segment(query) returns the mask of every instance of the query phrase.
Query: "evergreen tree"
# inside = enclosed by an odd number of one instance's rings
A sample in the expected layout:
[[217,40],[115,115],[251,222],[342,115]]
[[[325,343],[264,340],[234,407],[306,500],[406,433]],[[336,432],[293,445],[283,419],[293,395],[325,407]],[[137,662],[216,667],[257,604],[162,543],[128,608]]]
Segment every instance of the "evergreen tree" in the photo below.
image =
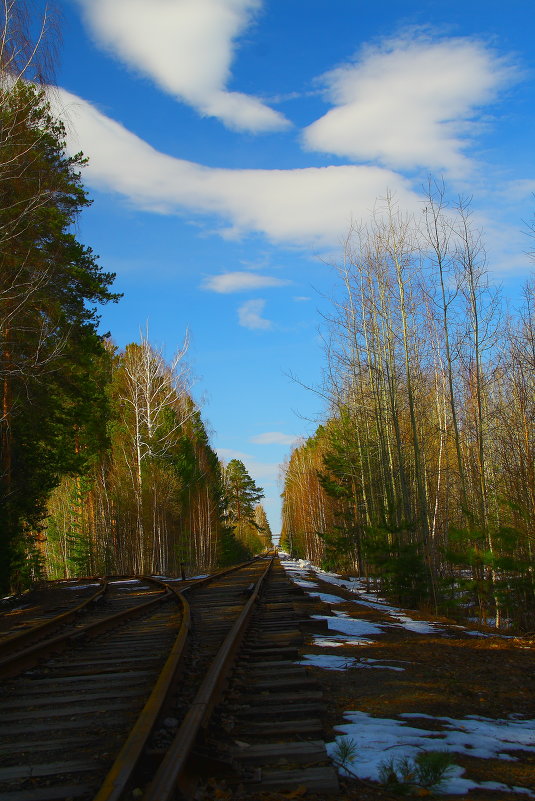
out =
[[244,521],[254,524],[254,512],[255,506],[264,495],[263,489],[257,486],[255,482],[248,473],[242,461],[233,458],[227,465],[224,472],[224,480],[227,502],[227,516],[232,523],[238,524]]
[[264,495],[263,489],[259,487],[248,473],[242,461],[233,458],[228,464],[224,470],[223,476],[226,505],[225,516],[229,527],[233,528],[236,538],[247,548],[250,553],[254,553],[263,550],[263,543],[258,534],[259,527],[255,519],[255,506]]
[[11,573],[14,550],[21,551],[15,540],[38,525],[51,489],[57,485],[62,474],[79,472],[104,435],[106,401],[99,374],[105,347],[97,331],[98,317],[94,304],[118,299],[110,290],[114,275],[102,271],[90,249],[80,244],[70,230],[80,211],[89,204],[78,170],[84,163],[81,154],[71,157],[65,153],[63,125],[52,117],[44,91],[20,81],[2,92],[0,108],[0,162],[3,168],[0,189],[0,229],[3,235],[0,257],[0,377],[2,400],[0,427],[0,587],[5,590]]

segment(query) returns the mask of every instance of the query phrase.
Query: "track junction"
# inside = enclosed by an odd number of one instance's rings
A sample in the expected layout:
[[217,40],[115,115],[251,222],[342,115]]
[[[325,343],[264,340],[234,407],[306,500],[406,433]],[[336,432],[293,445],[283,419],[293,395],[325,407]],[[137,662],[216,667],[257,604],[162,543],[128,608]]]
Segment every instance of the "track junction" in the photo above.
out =
[[[336,771],[329,765],[322,737],[324,704],[321,688],[296,661],[304,631],[318,630],[326,623],[310,618],[318,604],[288,580],[277,558],[270,554],[197,580],[181,581],[142,577],[110,577],[77,584],[85,598],[60,603],[57,615],[46,609],[13,632],[3,631],[0,641],[0,796],[3,801],[124,801],[135,798],[147,801],[201,797],[205,783],[222,781],[236,797],[278,789],[289,791],[302,786],[319,793],[337,792]],[[76,596],[76,583],[64,582],[65,596]]]

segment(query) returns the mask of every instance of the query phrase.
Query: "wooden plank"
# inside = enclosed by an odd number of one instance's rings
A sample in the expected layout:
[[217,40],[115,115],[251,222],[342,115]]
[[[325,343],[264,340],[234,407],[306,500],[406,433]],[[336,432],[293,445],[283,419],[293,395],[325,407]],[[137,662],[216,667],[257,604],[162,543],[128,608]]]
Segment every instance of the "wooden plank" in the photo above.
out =
[[99,769],[99,763],[94,760],[76,760],[39,764],[26,764],[0,768],[0,782],[6,782],[16,780],[24,780],[33,778],[84,772],[94,772]]
[[65,801],[65,799],[78,798],[83,796],[90,797],[94,794],[94,788],[87,785],[78,784],[70,785],[61,785],[53,787],[28,789],[10,792],[2,792],[2,801]]
[[[163,655],[151,653],[153,654],[143,655],[135,657],[131,656],[122,658],[113,657],[109,658],[101,657],[103,658],[88,659],[87,656],[81,656],[78,658],[69,659],[68,662],[63,663],[63,666],[70,668],[76,666],[94,666],[114,664],[127,666],[134,663],[145,662],[154,662],[161,661]],[[62,664],[57,664],[58,669],[62,669]]]
[[[10,725],[4,728],[0,722],[0,739],[5,738],[8,742],[12,742],[14,734],[32,735],[44,733],[51,733],[59,730],[64,733],[68,730],[84,729],[86,732],[88,728],[88,720],[84,718],[80,719],[74,720],[62,720],[59,722],[54,720],[47,723],[32,724],[29,729],[28,724],[14,725]],[[122,729],[134,716],[134,712],[128,715],[118,716],[116,712],[110,713],[107,709],[98,718],[91,721],[92,729],[102,730],[104,726],[109,727],[110,731],[115,731],[119,725]]]
[[272,790],[289,790],[304,785],[308,791],[319,793],[335,793],[339,791],[338,777],[333,767],[319,767],[299,770],[285,771],[269,771],[263,770],[260,782],[256,783],[245,783],[244,787],[252,792],[264,792]]
[[264,681],[247,681],[246,685],[248,693],[262,693],[267,692],[272,693],[276,693],[284,689],[290,689],[294,688],[298,690],[305,689],[309,690],[314,689],[320,689],[321,685],[314,679],[304,679],[300,677],[294,678],[291,677],[286,679],[282,678],[280,680],[272,679]]
[[274,763],[310,763],[326,761],[328,757],[324,742],[315,740],[301,742],[271,743],[252,744],[247,747],[233,749],[231,753],[233,757],[241,763],[252,763],[259,765]]
[[267,704],[271,705],[276,704],[290,706],[294,703],[305,703],[308,701],[321,701],[324,697],[322,688],[318,686],[318,689],[300,693],[290,693],[278,692],[258,694],[249,694],[244,697],[247,703],[265,709],[267,708]]
[[51,677],[41,678],[33,678],[29,676],[24,677],[26,683],[23,687],[23,692],[27,692],[27,688],[51,686],[60,684],[92,681],[96,682],[101,681],[107,683],[114,681],[124,683],[126,679],[140,679],[153,677],[153,671],[146,671],[138,671],[122,672],[117,676],[106,674],[105,679],[97,675],[87,676],[75,676],[63,677],[61,681],[56,678]]
[[118,688],[99,691],[92,691],[90,688],[86,693],[80,694],[70,694],[52,695],[43,691],[42,696],[37,696],[33,695],[29,697],[14,698],[7,700],[1,700],[2,719],[3,717],[3,710],[12,709],[23,709],[29,707],[41,709],[48,706],[59,706],[67,704],[90,702],[107,699],[129,698],[144,695],[138,688],[126,687],[128,688]]
[[308,701],[304,703],[294,703],[274,704],[244,707],[235,711],[235,715],[239,719],[254,718],[271,718],[293,720],[307,718],[307,716],[324,713],[326,708],[324,701],[319,699],[315,701]]
[[320,719],[301,719],[297,720],[269,721],[256,722],[248,721],[247,728],[254,732],[267,736],[276,736],[284,734],[308,734],[312,733],[319,734],[323,733],[323,725]]
[[[20,720],[34,720],[37,718],[41,718],[45,720],[68,717],[80,717],[92,714],[107,713],[113,711],[119,711],[127,709],[132,709],[133,706],[129,700],[124,702],[110,703],[103,705],[91,705],[75,710],[71,709],[49,709],[40,710],[37,703],[34,709],[21,712],[11,712],[6,714],[2,714],[1,719],[2,724],[10,722],[16,722]],[[142,706],[142,700],[141,698],[138,706]],[[88,725],[87,719],[84,724]]]
[[[81,689],[91,692],[101,690],[111,690],[114,686],[119,690],[124,687],[141,689],[145,686],[151,687],[154,676],[154,671],[144,671],[137,673],[104,674],[104,676],[96,674],[81,676],[64,677],[60,679],[50,679],[35,681],[22,687],[17,687],[17,693],[24,697],[31,696],[36,696],[63,691],[73,693]],[[83,681],[82,689],[78,686]]]
[[[81,736],[73,736],[68,739],[59,739],[55,740],[49,737],[45,740],[41,741],[30,740],[23,743],[18,742],[2,744],[1,751],[3,756],[31,753],[38,753],[58,751],[70,752],[73,747],[79,748],[90,747],[98,742],[100,750],[108,750],[104,746],[105,741],[101,732],[97,733],[92,733]],[[116,739],[120,736],[116,733],[115,737]]]

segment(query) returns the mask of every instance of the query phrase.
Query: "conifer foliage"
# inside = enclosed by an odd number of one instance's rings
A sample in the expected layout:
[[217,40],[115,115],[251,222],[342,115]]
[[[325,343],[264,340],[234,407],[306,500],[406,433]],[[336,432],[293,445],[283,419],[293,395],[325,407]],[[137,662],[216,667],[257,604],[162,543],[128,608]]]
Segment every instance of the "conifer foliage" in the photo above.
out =
[[231,459],[224,470],[225,512],[226,523],[234,533],[237,540],[251,553],[258,553],[264,549],[264,544],[261,536],[262,526],[257,520],[256,506],[264,494],[263,488],[258,487],[247,471],[242,461],[237,459]]
[[187,342],[169,362],[143,337],[120,352],[98,332],[98,305],[120,298],[110,290],[115,276],[101,269],[91,249],[81,244],[72,232],[79,213],[90,204],[79,173],[85,162],[82,154],[66,154],[64,125],[53,116],[48,98],[51,58],[55,42],[47,36],[51,18],[43,19],[40,31],[24,0],[8,0],[0,10],[0,591],[19,590],[37,578],[116,572],[169,572],[215,566],[225,551],[237,547],[233,532],[223,526],[224,500],[221,466],[209,443],[199,410],[189,394],[183,359]]
[[114,276],[101,270],[91,250],[79,243],[70,230],[78,214],[89,203],[80,179],[81,155],[71,157],[65,154],[63,125],[52,117],[44,91],[21,80],[12,83],[4,79],[0,95],[0,376],[2,399],[0,426],[0,492],[1,496],[0,585],[5,588],[9,577],[26,570],[32,537],[44,512],[47,496],[62,474],[79,472],[98,441],[96,436],[107,403],[97,376],[104,353],[102,341],[97,332],[98,317],[94,305],[117,299],[110,289]]

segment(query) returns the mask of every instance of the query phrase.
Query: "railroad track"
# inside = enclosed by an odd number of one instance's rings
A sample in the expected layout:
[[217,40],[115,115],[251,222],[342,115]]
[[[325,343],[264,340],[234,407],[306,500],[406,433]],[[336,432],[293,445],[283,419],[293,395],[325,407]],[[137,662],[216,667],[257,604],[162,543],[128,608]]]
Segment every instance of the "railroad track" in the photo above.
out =
[[129,615],[133,616],[141,611],[145,604],[171,593],[162,582],[151,578],[113,577],[108,580],[98,579],[94,585],[96,589],[80,603],[62,604],[59,613],[51,615],[46,613],[36,619],[32,625],[26,625],[22,630],[7,634],[0,642],[0,678],[5,678],[18,673],[39,663],[46,655],[62,648],[75,639],[80,632],[85,631],[87,637],[101,633],[109,620],[113,626],[115,616]]
[[[64,634],[65,643],[57,653],[37,644],[49,657],[19,676],[6,680],[0,700],[0,794],[2,801],[57,801],[78,798],[97,801],[124,801],[133,797],[154,801],[191,796],[198,781],[230,772],[235,786],[249,784],[255,789],[270,786],[294,786],[298,776],[287,770],[285,776],[274,776],[261,767],[266,762],[280,761],[281,743],[269,743],[270,727],[256,732],[256,753],[252,744],[255,734],[249,725],[250,753],[240,761],[232,732],[227,736],[229,713],[246,733],[250,690],[244,687],[244,669],[263,692],[261,678],[280,670],[283,657],[286,689],[293,676],[288,657],[295,652],[301,615],[300,606],[282,599],[282,568],[265,557],[225,571],[176,590],[176,586],[123,585],[122,602],[140,609],[139,595],[154,596],[139,616],[120,621],[116,613],[110,623],[110,613]],[[316,738],[321,735],[321,723],[302,715],[303,703],[297,704],[284,737],[295,740],[291,762],[319,763],[307,773],[308,783],[326,791],[336,786],[334,771],[325,765],[325,748]],[[298,745],[303,736],[315,738],[310,745]],[[303,676],[296,672],[292,680],[303,682]],[[278,702],[272,685],[270,701]],[[236,715],[236,703],[244,714]],[[253,753],[257,763],[251,768]]]
[[65,623],[73,620],[94,603],[106,592],[106,580],[99,578],[81,580],[48,582],[42,587],[18,598],[16,604],[0,614],[0,653],[4,656],[24,646],[32,643],[58,629]]

